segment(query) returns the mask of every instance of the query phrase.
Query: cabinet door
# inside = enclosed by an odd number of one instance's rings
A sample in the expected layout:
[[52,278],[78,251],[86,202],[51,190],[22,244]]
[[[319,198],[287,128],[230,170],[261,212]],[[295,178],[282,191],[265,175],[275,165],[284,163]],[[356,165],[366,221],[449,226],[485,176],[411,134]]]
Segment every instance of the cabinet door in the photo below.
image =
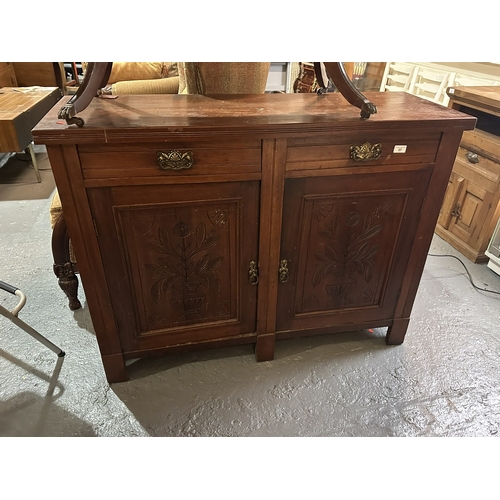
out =
[[285,191],[281,259],[287,261],[288,281],[279,284],[277,324],[277,331],[323,328],[334,325],[359,324],[363,322],[392,318],[420,217],[421,208],[432,171],[426,169],[400,172],[352,175],[286,180]]
[[90,205],[95,221],[101,255],[114,312],[124,352],[218,339],[254,332],[256,327],[256,288],[249,281],[249,265],[251,261],[257,262],[259,183],[251,181],[208,184],[99,188],[89,190]]
[[493,194],[484,187],[466,179],[462,184],[462,188],[459,191],[456,202],[453,208],[452,215],[448,230],[459,238],[465,243],[475,248],[481,228],[482,228],[492,203]]

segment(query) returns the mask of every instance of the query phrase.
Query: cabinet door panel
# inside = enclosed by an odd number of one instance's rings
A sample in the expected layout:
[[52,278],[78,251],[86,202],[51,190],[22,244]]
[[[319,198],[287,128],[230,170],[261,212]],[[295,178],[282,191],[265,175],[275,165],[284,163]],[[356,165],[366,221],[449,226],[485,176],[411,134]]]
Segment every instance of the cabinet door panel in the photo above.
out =
[[478,236],[492,202],[493,194],[484,188],[466,179],[457,201],[455,214],[450,224],[449,230],[466,243],[473,246],[477,243]]
[[97,231],[102,257],[122,342],[126,350],[152,348],[227,337],[255,331],[256,317],[256,287],[249,284],[248,273],[250,260],[257,261],[259,182],[254,182],[230,183],[192,186],[182,185],[171,188],[163,186],[143,187],[139,190],[127,187],[92,189],[90,193],[92,211],[99,214],[98,220],[105,227],[114,227],[112,232]]
[[313,328],[390,318],[394,311],[418,221],[421,207],[430,177],[430,169],[420,171],[346,176],[334,178],[290,179],[286,181],[281,259],[288,260],[289,280],[279,284],[277,331]]

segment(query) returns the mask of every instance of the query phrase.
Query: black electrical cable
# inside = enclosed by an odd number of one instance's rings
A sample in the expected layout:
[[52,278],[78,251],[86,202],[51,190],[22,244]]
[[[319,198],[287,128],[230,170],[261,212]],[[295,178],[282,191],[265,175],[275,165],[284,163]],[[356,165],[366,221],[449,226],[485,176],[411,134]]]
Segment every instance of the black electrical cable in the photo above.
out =
[[476,290],[490,293],[500,295],[500,292],[499,292],[478,287],[473,281],[468,269],[467,268],[462,260],[457,257],[453,255],[447,254],[433,254],[429,253],[428,255],[434,257],[446,257],[453,258],[457,260],[461,263],[465,270],[467,274],[469,280],[471,284]]

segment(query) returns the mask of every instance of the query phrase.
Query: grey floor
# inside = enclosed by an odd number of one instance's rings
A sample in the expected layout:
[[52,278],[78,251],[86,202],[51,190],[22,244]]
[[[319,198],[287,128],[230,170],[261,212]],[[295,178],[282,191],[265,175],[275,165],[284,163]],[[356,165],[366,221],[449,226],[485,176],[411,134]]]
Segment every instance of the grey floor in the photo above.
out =
[[[42,173],[42,184],[36,182],[34,171],[22,157],[0,156],[0,280],[20,287],[29,298],[19,317],[67,351],[66,358],[60,358],[0,316],[0,436],[376,436],[497,436],[500,428],[500,347],[499,296],[474,290],[461,264],[452,258],[428,257],[404,345],[387,347],[384,342],[385,328],[278,342],[274,362],[255,363],[252,345],[136,361],[129,366],[131,381],[110,386],[105,378],[92,325],[82,288],[79,293],[84,308],[71,312],[53,274],[50,241],[49,204],[55,187],[44,147],[36,147]],[[479,287],[500,291],[500,278],[484,265],[475,265],[465,259],[436,235],[430,252],[461,256]],[[9,309],[17,302],[11,295],[0,291],[0,304]]]

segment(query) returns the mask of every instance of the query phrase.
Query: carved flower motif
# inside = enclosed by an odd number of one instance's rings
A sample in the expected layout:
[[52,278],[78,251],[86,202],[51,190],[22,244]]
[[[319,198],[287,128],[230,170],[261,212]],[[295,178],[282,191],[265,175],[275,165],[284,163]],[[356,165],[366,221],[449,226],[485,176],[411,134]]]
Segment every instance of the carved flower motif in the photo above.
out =
[[358,224],[360,220],[360,216],[358,212],[354,211],[353,211],[346,215],[346,217],[345,222],[347,226],[354,226]]
[[171,244],[168,231],[163,227],[158,228],[158,238],[151,236],[146,240],[145,245],[148,250],[161,255],[156,258],[157,264],[145,264],[146,269],[152,273],[154,282],[151,288],[152,297],[155,303],[159,302],[164,294],[173,290],[176,294],[181,290],[182,299],[179,303],[177,295],[172,296],[171,301],[175,302],[178,308],[182,304],[184,315],[193,313],[202,307],[201,295],[206,296],[203,292],[194,293],[201,286],[212,289],[218,297],[222,291],[218,269],[224,260],[222,256],[212,259],[207,250],[217,245],[220,237],[213,231],[207,234],[204,221],[199,223],[195,231],[195,238],[187,239],[193,233],[192,228],[188,223],[178,222],[172,229],[173,233],[184,241],[180,244]]
[[173,230],[174,234],[180,238],[185,238],[189,236],[192,232],[191,226],[188,224],[183,222],[179,222],[174,226]]

